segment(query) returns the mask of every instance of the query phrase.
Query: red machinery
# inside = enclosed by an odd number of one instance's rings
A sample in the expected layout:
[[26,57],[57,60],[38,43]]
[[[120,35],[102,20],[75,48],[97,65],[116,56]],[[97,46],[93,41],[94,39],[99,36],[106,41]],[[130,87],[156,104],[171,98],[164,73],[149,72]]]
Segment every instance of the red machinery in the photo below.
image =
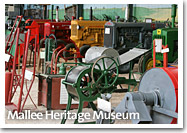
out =
[[[67,47],[64,47],[60,46],[54,50],[52,55],[51,62],[51,66],[50,64],[51,70],[51,74],[57,74],[57,63],[59,56],[65,60],[66,63],[69,59],[74,59],[75,61],[75,63],[77,63],[77,59],[79,58],[83,58],[83,57],[80,53],[80,52],[79,48],[75,45],[74,44],[75,48],[75,51],[68,50]],[[71,56],[69,57],[64,57],[63,58],[62,53],[65,51],[75,56],[72,57]],[[55,61],[52,59],[55,58]]]
[[[32,20],[34,19],[29,19],[25,21],[25,25],[24,30],[28,30],[29,29],[31,30],[29,42],[30,46],[29,47],[31,50],[32,52],[34,49],[35,39],[35,35],[37,35],[37,43],[38,45],[40,40],[40,39],[44,37],[44,23],[47,22],[52,21],[48,19],[46,20],[38,19]],[[15,37],[17,33],[17,29],[18,29],[22,19],[22,16],[17,16],[10,34],[6,39],[6,42],[5,53],[9,54],[11,57],[9,61],[9,62],[6,63],[6,65],[5,69],[9,68],[8,69],[10,72],[12,68],[13,56],[15,55],[11,54],[11,50],[15,51],[12,48],[13,44],[15,40]],[[23,40],[20,41],[23,42],[19,45],[18,52],[19,53],[18,56],[20,58],[17,58],[16,65],[20,64],[19,63],[18,60],[23,57],[24,50],[24,46]],[[31,61],[31,53],[30,55],[30,58],[29,65]],[[39,50],[39,44],[38,46],[37,46]],[[27,38],[26,35],[25,38]]]
[[[10,72],[11,71],[13,62],[14,54],[12,51],[14,42],[15,40],[16,35],[18,31],[18,29],[19,27],[23,16],[17,16],[14,22],[14,24],[10,33],[7,37],[5,41],[6,41],[5,44],[6,42],[5,47],[5,53],[9,55],[10,56],[9,60],[5,62],[5,71],[7,68]],[[22,51],[23,46],[21,44],[18,49],[19,51],[19,53],[23,53],[23,49]],[[18,64],[18,60],[16,60],[17,63],[15,64]],[[20,55],[17,56],[20,57]],[[23,42],[22,39],[21,41]],[[18,41],[20,41],[19,39]]]
[[63,22],[47,22],[43,25],[45,25],[44,30],[44,37],[51,35],[49,34],[54,34],[57,40],[58,39],[63,40],[66,44],[68,43],[72,43],[71,39],[70,41],[71,31],[69,27],[71,25],[71,21],[65,21]]
[[14,42],[17,32],[21,22],[23,16],[17,16],[15,20],[14,24],[10,33],[11,34],[7,36],[6,41],[5,49],[5,53],[10,53],[10,51]]
[[[24,51],[23,55],[22,68],[21,73],[18,71],[16,71],[16,66],[17,66],[16,62],[18,57],[19,51],[18,52],[19,38],[19,33],[20,29],[18,28],[17,36],[16,41],[15,50],[15,54],[13,58],[13,69],[11,73],[12,74],[5,74],[6,76],[6,80],[8,80],[11,82],[6,82],[5,92],[5,99],[6,97],[5,103],[6,107],[8,110],[21,112],[22,111],[26,101],[29,96],[31,100],[35,106],[36,107],[30,95],[29,94],[30,91],[35,78],[35,74],[36,56],[36,52],[34,54],[34,65],[33,72],[30,73],[28,79],[28,74],[26,74],[26,72],[29,73],[26,69],[27,58],[29,46],[29,41],[31,32],[29,28],[28,31],[25,36],[25,39],[23,45],[24,46],[23,51]],[[20,89],[19,93],[18,104],[13,103],[13,101],[12,100],[18,88]],[[38,51],[37,50],[37,34],[35,37],[35,40],[34,51]],[[25,96],[25,99],[23,99],[24,89],[24,83],[26,83],[26,90],[27,92]],[[29,88],[27,85],[27,81],[30,80],[31,82]],[[10,83],[10,85],[7,84]]]
[[[33,41],[35,39],[35,35],[39,36],[38,37],[37,42],[39,45],[39,40],[43,38],[44,38],[44,23],[47,22],[52,21],[48,19],[29,19],[25,21],[25,29],[28,30],[26,29],[31,29],[31,36],[29,42]],[[34,45],[34,42],[33,43]]]
[[[162,47],[162,51],[164,50],[166,51],[161,53],[163,53],[163,68],[159,68],[161,69],[168,75],[172,82],[174,89],[175,90],[171,90],[170,95],[173,91],[175,95],[173,97],[175,103],[172,103],[175,105],[174,109],[175,107],[175,112],[179,113],[178,112],[178,68],[177,66],[173,67],[168,67],[168,55],[167,53],[169,50],[168,45],[164,46],[163,44]],[[156,49],[155,40],[153,40],[153,68],[157,67],[156,66]],[[177,118],[173,118],[171,122],[171,124],[177,124]],[[169,88],[169,83],[167,83],[168,85]],[[172,97],[172,95],[169,96]],[[168,51],[167,50],[168,48]]]
[[[30,29],[31,31],[31,35],[29,41],[30,45],[31,43],[30,47],[31,51],[33,51],[34,46],[35,42],[35,35],[39,36],[38,37],[37,40],[37,44],[39,44],[41,39],[45,38],[44,37],[44,23],[47,22],[52,21],[48,19],[29,19],[27,20],[26,20],[25,24],[25,28],[26,30]],[[29,63],[30,65],[31,59],[32,52],[30,53],[30,58]],[[39,54],[39,50],[40,46],[39,45],[37,46],[38,52],[38,56]]]
[[[71,22],[72,21],[66,21],[62,22],[46,22],[44,25],[44,40],[43,38],[40,42],[40,45],[41,47],[43,43],[44,45],[44,41],[49,38],[50,39],[55,39],[57,44],[55,44],[55,41],[52,41],[47,44],[46,47],[52,47],[53,44],[54,45],[56,46],[53,46],[53,49],[47,48],[49,49],[45,51],[52,54],[51,55],[47,55],[50,56],[47,60],[46,58],[47,63],[49,61],[51,65],[50,64],[51,70],[51,74],[56,74],[56,67],[58,58],[60,57],[64,59],[66,61],[69,59],[75,59],[75,62],[77,62],[77,58],[82,58],[82,56],[80,54],[79,48],[77,48],[74,42],[70,39],[71,33],[71,28],[70,30]],[[75,49],[73,51],[67,47],[65,48],[66,45],[71,46],[72,44]],[[63,52],[66,51],[69,55],[69,57],[63,57]],[[49,67],[49,64],[46,64],[47,67]],[[55,63],[53,59],[53,58],[55,58]],[[52,66],[54,65],[55,67]],[[71,56],[72,55],[74,56]],[[39,69],[38,70],[39,72]]]

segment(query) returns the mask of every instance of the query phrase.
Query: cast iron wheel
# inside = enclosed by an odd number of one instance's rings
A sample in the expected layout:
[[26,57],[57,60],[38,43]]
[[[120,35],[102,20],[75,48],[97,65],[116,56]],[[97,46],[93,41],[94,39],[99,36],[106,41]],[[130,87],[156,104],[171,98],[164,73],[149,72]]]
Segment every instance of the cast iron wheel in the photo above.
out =
[[[80,54],[83,56],[85,56],[86,52],[90,47],[89,45],[82,45],[84,46],[80,47]],[[78,58],[78,61],[81,62],[82,62],[82,58]]]
[[[97,88],[103,89],[107,89],[113,86],[117,80],[119,72],[118,69],[118,65],[117,63],[113,58],[109,57],[101,56],[101,57],[97,59],[94,63],[92,67],[91,73],[92,83],[94,84],[91,84]],[[110,65],[109,64],[107,68],[106,61],[107,63],[111,62]],[[97,76],[95,74],[99,75],[99,77],[95,77]]]
[[73,50],[74,52],[75,48],[76,48],[74,43],[70,43],[65,46],[67,48],[65,49],[69,51],[63,51],[63,57],[68,58],[68,60],[72,60],[74,56],[75,55],[70,52],[68,52]]

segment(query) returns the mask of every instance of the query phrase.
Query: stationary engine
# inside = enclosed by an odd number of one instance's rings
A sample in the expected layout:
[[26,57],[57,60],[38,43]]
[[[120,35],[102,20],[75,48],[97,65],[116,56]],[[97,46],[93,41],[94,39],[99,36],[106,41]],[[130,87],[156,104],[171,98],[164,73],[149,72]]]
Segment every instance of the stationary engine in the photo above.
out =
[[132,48],[137,46],[142,43],[141,48],[147,49],[150,49],[152,45],[152,31],[156,29],[165,27],[165,23],[155,22],[148,23],[144,22],[112,22],[110,21],[105,24],[104,47],[114,48],[114,49],[118,50],[119,54],[121,54],[127,51]]
[[138,123],[142,123],[163,124],[175,124],[177,123],[178,113],[178,68],[170,67],[166,67],[162,68],[154,68],[146,72],[142,78],[140,83],[139,86],[139,91],[137,92],[128,92],[123,99],[120,104],[116,107],[115,112],[125,113],[126,112],[130,113],[135,112],[133,113],[138,112],[140,117],[139,119],[132,119],[132,123],[136,124]]
[[98,21],[82,20],[83,18],[78,19],[80,20],[72,20],[71,23],[71,38],[75,43],[80,50],[81,55],[84,56],[87,50],[92,46],[103,46],[104,36],[104,26],[106,22],[107,21]]

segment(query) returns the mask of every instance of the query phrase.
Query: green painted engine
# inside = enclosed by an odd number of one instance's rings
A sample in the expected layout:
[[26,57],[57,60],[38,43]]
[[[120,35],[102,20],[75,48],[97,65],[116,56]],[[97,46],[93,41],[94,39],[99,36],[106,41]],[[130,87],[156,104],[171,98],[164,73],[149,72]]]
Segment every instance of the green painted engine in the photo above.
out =
[[[178,57],[178,29],[179,28],[175,27],[175,23],[176,11],[177,5],[173,4],[172,7],[172,11],[171,15],[172,21],[170,24],[169,21],[166,25],[168,26],[165,28],[161,28],[153,31],[152,36],[152,46],[155,39],[162,39],[162,45],[165,46],[167,45],[168,49],[169,47],[168,58],[168,63],[172,63],[176,61],[177,61]],[[149,57],[145,59],[145,64],[144,71],[142,67],[143,66],[139,66],[139,72],[145,72],[147,70],[151,69],[153,66],[153,59],[151,55],[150,53],[150,55],[146,57]],[[158,67],[162,67],[163,58],[163,54],[161,53],[156,53],[156,66]],[[143,64],[140,62],[144,60],[144,59],[143,55],[142,57],[143,58],[139,60],[140,63],[138,64]]]
[[[153,32],[153,40],[156,39],[162,39],[162,45],[166,46],[167,44],[169,49],[168,56],[168,62],[171,63],[175,61],[178,57],[178,28],[164,28],[162,29],[158,29],[154,31]],[[163,54],[161,53],[156,53],[156,59],[162,61],[163,61]]]

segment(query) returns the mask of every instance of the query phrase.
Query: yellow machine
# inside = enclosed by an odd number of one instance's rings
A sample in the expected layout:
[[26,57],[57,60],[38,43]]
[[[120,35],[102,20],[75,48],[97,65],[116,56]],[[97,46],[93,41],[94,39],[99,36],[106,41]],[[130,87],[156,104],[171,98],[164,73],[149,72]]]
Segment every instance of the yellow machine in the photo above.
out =
[[[103,46],[104,38],[104,26],[106,22],[107,21],[97,21],[83,20],[82,16],[81,18],[80,16],[79,20],[72,20],[71,23],[71,37],[70,37],[75,43],[77,48],[81,49],[80,50],[80,54],[83,56],[84,56],[88,48],[92,46]],[[75,44],[70,44],[66,46],[66,49],[71,50],[76,47],[74,45]],[[69,56],[69,54],[67,52],[63,55],[65,56]]]

